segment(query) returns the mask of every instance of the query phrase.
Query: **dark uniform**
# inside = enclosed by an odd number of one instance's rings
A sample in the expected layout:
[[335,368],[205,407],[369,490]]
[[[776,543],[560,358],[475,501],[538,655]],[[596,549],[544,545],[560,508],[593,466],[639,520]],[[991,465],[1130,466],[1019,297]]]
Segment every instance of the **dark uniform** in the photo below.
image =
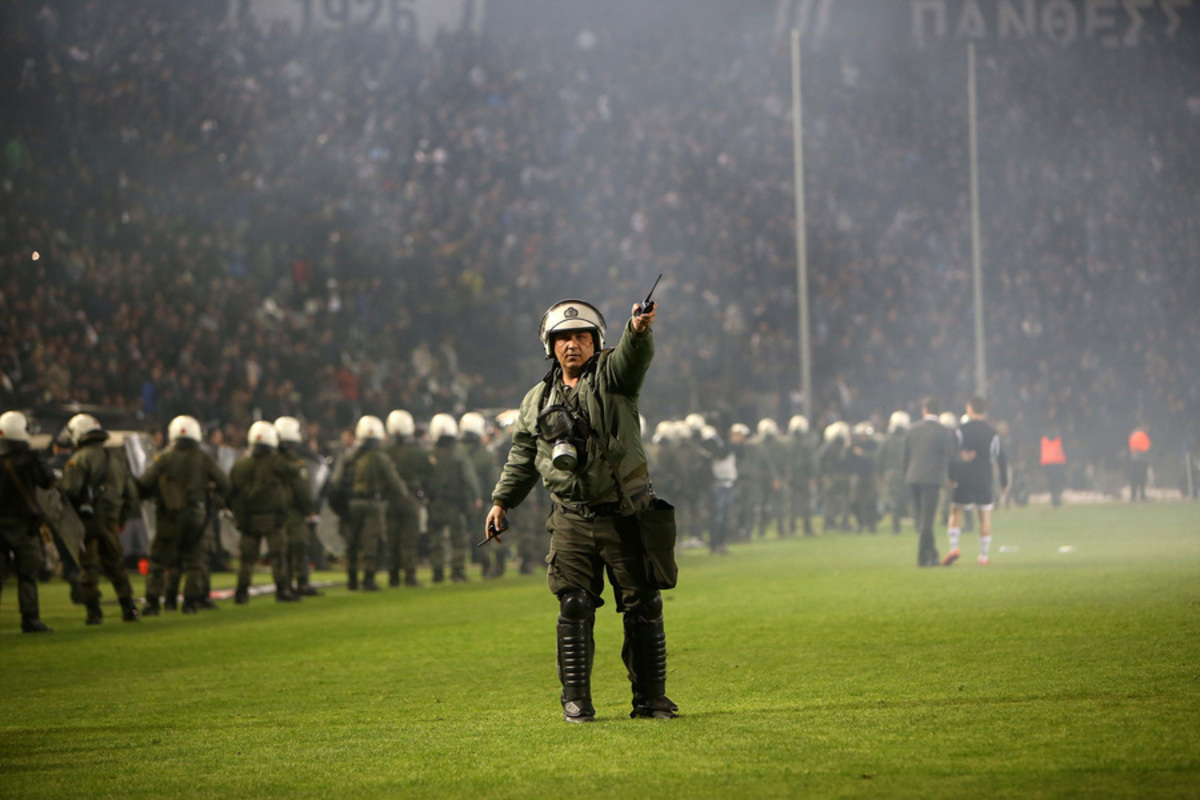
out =
[[404,586],[416,587],[420,585],[416,575],[418,560],[418,539],[420,531],[420,505],[432,467],[429,453],[414,442],[407,441],[400,437],[393,437],[392,442],[385,449],[402,481],[406,484],[409,494],[401,500],[389,504],[386,554],[389,585],[398,586],[402,572]]
[[365,437],[355,449],[347,453],[339,463],[332,480],[337,485],[348,484],[348,499],[344,505],[340,502],[334,508],[336,513],[340,507],[349,526],[345,527],[348,589],[356,591],[359,587],[358,567],[360,558],[362,562],[362,588],[367,591],[375,591],[379,589],[376,579],[379,549],[385,537],[389,504],[400,504],[410,497],[409,489],[399,475],[391,460],[383,451],[380,439]]
[[[476,434],[464,433],[462,437],[462,449],[477,479],[477,487],[493,486],[498,478],[500,469],[496,457]],[[504,574],[508,555],[508,547],[500,543],[495,543],[490,549],[479,551],[482,562],[482,578],[498,578]],[[482,489],[476,496],[482,497]]]
[[432,468],[427,483],[429,510],[430,551],[429,557],[434,583],[443,580],[448,549],[452,580],[459,583],[467,580],[465,569],[468,552],[466,517],[468,509],[475,509],[483,495],[474,467],[454,437],[442,435],[434,445],[431,457]]
[[192,439],[179,438],[159,454],[137,482],[142,496],[156,498],[156,535],[150,549],[146,588],[146,615],[158,615],[168,570],[180,570],[184,576],[184,613],[191,613],[204,603],[208,595],[206,562],[208,554],[204,544],[205,530],[217,512],[209,491],[215,492],[227,504],[231,490],[230,482],[215,460]]
[[878,488],[875,469],[877,447],[873,439],[865,435],[854,437],[847,459],[849,470],[854,476],[852,500],[852,508],[856,523],[856,531],[860,533],[865,530],[871,533],[876,533],[878,518]]
[[239,567],[235,603],[244,604],[248,602],[254,567],[259,557],[263,539],[267,541],[267,554],[276,588],[276,601],[285,602],[300,599],[290,590],[285,562],[284,525],[294,493],[302,483],[307,483],[299,468],[275,448],[260,444],[254,446],[252,453],[239,459],[233,466],[230,474],[232,511],[241,534]]
[[814,535],[811,519],[812,498],[811,493],[811,481],[816,476],[815,450],[811,436],[806,432],[797,430],[790,434],[788,444],[788,477],[790,485],[791,508],[789,516],[789,527],[794,528],[796,518],[802,519],[804,535]]
[[[548,564],[548,588],[561,602],[557,630],[559,672],[564,715],[570,722],[594,719],[590,689],[595,609],[603,604],[601,596],[605,573],[613,587],[617,610],[624,613],[625,640],[622,654],[633,689],[633,717],[673,717],[677,708],[666,696],[666,649],[660,590],[662,577],[648,566],[648,553],[636,513],[660,507],[652,492],[640,432],[637,398],[654,353],[651,331],[638,332],[629,323],[615,349],[599,351],[585,365],[574,389],[565,385],[557,361],[544,382],[532,388],[522,402],[509,456],[491,498],[502,510],[516,507],[541,479],[555,504],[546,525],[552,536]],[[554,444],[539,436],[538,419],[551,400],[570,409],[576,432],[581,418],[592,431],[585,440],[576,437],[582,460],[577,470],[557,469],[552,459]]]
[[322,593],[310,585],[309,567],[308,548],[310,535],[308,521],[317,511],[313,490],[311,468],[320,461],[303,442],[280,441],[279,452],[299,471],[301,479],[292,483],[284,525],[284,563],[286,570],[288,587],[298,596],[318,596]]
[[22,631],[29,633],[47,632],[51,631],[40,619],[37,579],[43,564],[42,511],[36,500],[36,488],[48,489],[54,485],[53,474],[30,448],[27,442],[11,441],[0,442],[0,588],[4,582],[7,563],[11,557],[17,580],[19,609],[22,620]]
[[887,507],[892,516],[892,532],[897,535],[900,531],[902,518],[908,515],[908,508],[910,491],[905,483],[904,464],[904,444],[907,428],[898,426],[893,428],[879,448],[877,455],[877,467],[882,476],[885,490]]
[[81,557],[80,587],[87,610],[87,624],[101,624],[103,617],[100,604],[99,580],[102,571],[109,576],[121,606],[123,620],[138,621],[138,612],[134,606],[132,590],[124,562],[120,533],[125,521],[139,512],[136,484],[129,472],[123,452],[115,452],[103,446],[109,435],[102,430],[95,430],[85,436],[64,469],[61,488],[77,510],[85,528],[84,548]]
[[845,438],[840,435],[826,441],[819,452],[819,460],[822,477],[822,498],[824,517],[824,531],[836,530],[849,531],[849,517],[852,487],[852,472],[847,458],[849,451]]

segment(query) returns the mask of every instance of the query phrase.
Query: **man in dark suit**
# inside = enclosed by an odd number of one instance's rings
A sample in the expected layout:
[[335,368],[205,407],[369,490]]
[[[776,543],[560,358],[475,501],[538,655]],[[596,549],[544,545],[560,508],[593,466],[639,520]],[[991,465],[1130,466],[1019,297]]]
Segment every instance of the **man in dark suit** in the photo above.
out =
[[904,451],[905,481],[911,488],[914,500],[914,519],[919,532],[918,567],[938,566],[940,562],[934,535],[934,524],[940,488],[948,482],[950,464],[956,449],[954,434],[938,422],[938,415],[941,410],[940,401],[934,395],[922,399],[922,420],[911,427],[906,434]]

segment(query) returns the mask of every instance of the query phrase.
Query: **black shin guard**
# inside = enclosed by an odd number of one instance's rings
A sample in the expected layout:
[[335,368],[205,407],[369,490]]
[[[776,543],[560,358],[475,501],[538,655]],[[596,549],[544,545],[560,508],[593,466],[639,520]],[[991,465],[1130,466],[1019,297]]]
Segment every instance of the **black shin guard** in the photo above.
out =
[[557,648],[559,677],[562,685],[562,705],[565,719],[570,722],[584,722],[594,720],[594,710],[591,699],[590,680],[594,647],[593,639],[594,603],[585,591],[577,590],[560,595],[560,612],[557,625]]
[[626,610],[624,616],[624,629],[625,639],[622,654],[628,671],[633,693],[631,717],[670,719],[676,717],[678,708],[665,694],[667,666],[666,661],[667,654],[661,595],[656,593]]

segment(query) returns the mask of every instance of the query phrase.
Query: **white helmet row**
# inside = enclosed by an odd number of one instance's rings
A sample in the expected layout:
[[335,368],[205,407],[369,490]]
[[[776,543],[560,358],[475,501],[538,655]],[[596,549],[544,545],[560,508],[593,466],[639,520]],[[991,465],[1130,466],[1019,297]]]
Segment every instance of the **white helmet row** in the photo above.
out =
[[415,435],[415,424],[413,416],[406,410],[398,409],[390,412],[387,419],[386,426],[386,430],[389,436],[396,437],[411,437]]
[[780,432],[778,425],[774,419],[768,418],[762,418],[758,423],[757,428],[757,432],[760,437],[767,438],[774,438],[778,437]]
[[18,411],[8,411],[0,415],[0,441],[30,442],[30,436],[28,430],[28,421],[24,414]]
[[747,438],[750,434],[750,430],[748,426],[742,423],[736,423],[731,426],[730,431],[730,435],[739,435]]
[[457,438],[458,434],[458,426],[453,416],[449,414],[439,413],[432,418],[429,428],[429,436],[431,440],[435,442],[442,437],[452,437]]
[[251,424],[247,437],[248,443],[251,447],[261,445],[274,449],[278,447],[279,441],[278,433],[274,425],[270,421],[261,420]]
[[81,413],[74,416],[67,422],[67,430],[71,440],[74,445],[78,446],[85,437],[97,432],[103,432],[103,429],[99,421],[94,417],[88,414]]
[[597,352],[605,347],[606,323],[600,311],[587,302],[576,299],[567,299],[555,303],[544,313],[539,326],[539,336],[548,358],[553,356],[552,335],[563,332],[590,329],[595,331],[597,340]]
[[897,410],[889,417],[888,432],[891,433],[900,430],[907,429],[911,424],[911,419],[909,414],[902,410]]
[[482,440],[486,434],[486,422],[483,416],[477,412],[468,412],[463,414],[459,421],[459,428],[462,435],[473,434]]
[[382,441],[385,437],[385,430],[383,422],[379,417],[371,415],[367,415],[360,418],[356,426],[355,433],[356,440],[360,443],[372,439]]
[[277,432],[279,441],[283,442],[298,443],[304,440],[300,421],[296,417],[286,416],[277,419],[274,424]]
[[788,433],[792,434],[796,433],[807,434],[810,428],[808,419],[803,415],[798,414],[791,417],[788,424]]
[[700,432],[703,428],[706,422],[704,416],[699,413],[694,412],[686,415],[684,422],[686,428],[686,432]]
[[195,418],[185,415],[181,415],[172,419],[168,426],[168,440],[173,443],[180,439],[187,439],[199,443],[202,438],[201,426]]

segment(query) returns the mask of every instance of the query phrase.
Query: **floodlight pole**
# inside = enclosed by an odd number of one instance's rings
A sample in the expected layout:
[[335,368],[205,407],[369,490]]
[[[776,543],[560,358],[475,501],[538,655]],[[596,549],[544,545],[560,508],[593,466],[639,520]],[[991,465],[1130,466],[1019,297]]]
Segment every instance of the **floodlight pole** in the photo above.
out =
[[976,357],[975,372],[975,392],[981,397],[986,396],[987,378],[981,255],[978,167],[977,97],[976,88],[976,64],[974,42],[968,42],[968,78],[971,220],[972,259],[974,294],[975,352]]
[[803,145],[800,43],[800,30],[792,29],[791,36],[793,115],[795,219],[795,230],[797,261],[797,282],[800,373],[804,415],[813,422],[813,400],[808,298],[805,197],[804,188]]

